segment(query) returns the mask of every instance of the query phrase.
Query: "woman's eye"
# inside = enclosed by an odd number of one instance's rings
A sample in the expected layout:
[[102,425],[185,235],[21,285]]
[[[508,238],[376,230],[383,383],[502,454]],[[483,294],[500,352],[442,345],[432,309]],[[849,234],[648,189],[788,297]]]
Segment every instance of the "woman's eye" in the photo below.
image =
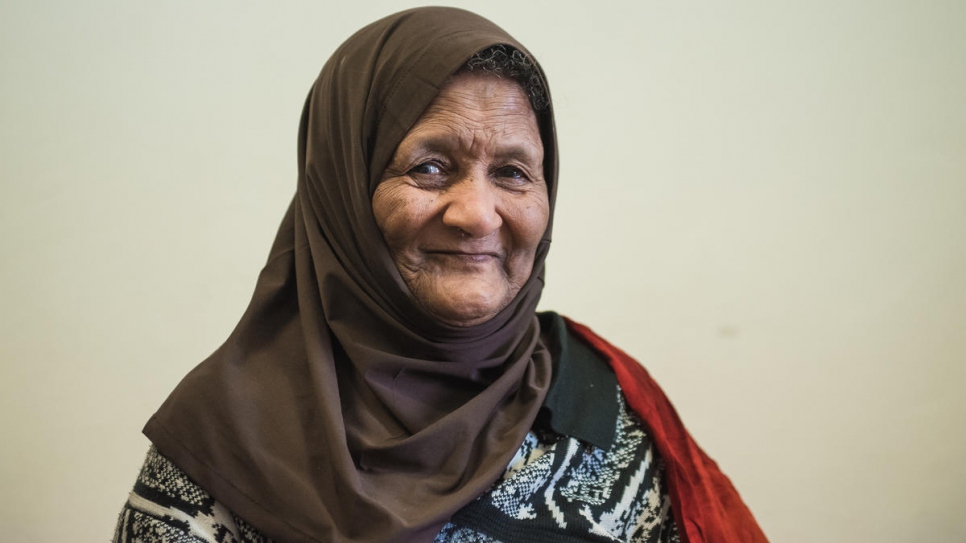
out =
[[526,181],[527,177],[525,173],[520,169],[512,166],[506,166],[508,167],[503,167],[497,170],[497,175],[501,178],[506,178],[519,181]]
[[441,167],[437,164],[431,162],[427,162],[418,165],[411,169],[410,173],[416,174],[427,175],[438,175],[442,173]]

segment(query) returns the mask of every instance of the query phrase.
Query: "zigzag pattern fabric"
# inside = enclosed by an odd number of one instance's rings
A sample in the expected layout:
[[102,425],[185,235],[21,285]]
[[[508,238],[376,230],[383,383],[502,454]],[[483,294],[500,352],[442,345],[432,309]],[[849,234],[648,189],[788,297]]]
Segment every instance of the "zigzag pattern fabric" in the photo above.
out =
[[[662,483],[663,467],[639,418],[627,408],[619,390],[619,418],[613,446],[607,451],[574,438],[539,429],[531,430],[501,479],[486,493],[459,511],[437,536],[434,543],[589,542],[679,543],[680,539],[671,511],[666,486]],[[114,539],[118,543],[269,543],[273,542],[226,509],[192,481],[186,475],[152,446],[135,486],[120,517]]]
[[114,538],[114,542],[133,543],[273,543],[241,519],[235,516],[195,483],[152,445],[133,489],[119,519]]
[[437,537],[435,543],[505,543],[523,541],[530,543],[588,542],[679,543],[679,537],[671,512],[666,486],[662,484],[663,467],[639,418],[628,410],[618,389],[619,417],[614,443],[608,451],[570,437],[531,431],[502,479],[487,493],[459,511]]

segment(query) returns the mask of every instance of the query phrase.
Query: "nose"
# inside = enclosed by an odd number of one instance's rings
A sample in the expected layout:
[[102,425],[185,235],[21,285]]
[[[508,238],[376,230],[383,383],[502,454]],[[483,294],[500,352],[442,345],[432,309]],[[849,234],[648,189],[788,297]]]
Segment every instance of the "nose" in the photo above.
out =
[[443,216],[443,223],[447,226],[457,228],[474,238],[482,238],[499,229],[503,221],[498,209],[499,203],[499,188],[495,186],[483,175],[468,175],[453,185],[446,192],[447,201]]

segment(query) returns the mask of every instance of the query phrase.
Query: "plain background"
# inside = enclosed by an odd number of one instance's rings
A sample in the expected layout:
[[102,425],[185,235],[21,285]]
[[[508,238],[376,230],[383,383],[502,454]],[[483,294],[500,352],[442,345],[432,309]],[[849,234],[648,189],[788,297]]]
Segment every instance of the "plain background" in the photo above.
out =
[[[584,322],[643,361],[667,391],[695,436],[731,477],[773,542],[962,542],[966,535],[966,190],[966,1],[949,1],[532,2],[493,0],[457,3],[495,20],[535,52],[549,75],[557,110],[562,164],[555,236],[543,305]],[[8,542],[107,541],[149,444],[139,429],[184,374],[220,344],[243,312],[295,184],[297,123],[305,95],[326,58],[349,34],[377,18],[416,4],[391,1],[30,1],[4,1],[0,13],[0,331],[0,495],[0,529]]]

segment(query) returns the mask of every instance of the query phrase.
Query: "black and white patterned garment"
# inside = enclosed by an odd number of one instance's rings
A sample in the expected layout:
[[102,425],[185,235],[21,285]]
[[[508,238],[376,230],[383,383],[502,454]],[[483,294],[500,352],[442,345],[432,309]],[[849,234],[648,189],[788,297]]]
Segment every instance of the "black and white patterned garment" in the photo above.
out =
[[[629,411],[618,391],[620,409],[613,445],[606,450],[574,438],[539,430],[530,432],[502,478],[485,494],[456,513],[435,539],[435,543],[583,542],[677,543],[679,539],[662,478],[663,468],[637,416]],[[134,489],[120,517],[114,542],[173,543],[270,543],[269,539],[234,515],[200,488],[152,446]]]
[[114,542],[161,543],[270,543],[270,541],[229,511],[203,490],[152,445],[133,489],[119,519],[114,538]]
[[662,482],[663,468],[638,417],[628,411],[619,390],[619,418],[613,443],[609,451],[574,438],[551,433],[533,432],[529,434],[501,480],[487,493],[457,512],[436,538],[435,543],[588,542],[678,543],[679,539],[669,506],[670,502]]

